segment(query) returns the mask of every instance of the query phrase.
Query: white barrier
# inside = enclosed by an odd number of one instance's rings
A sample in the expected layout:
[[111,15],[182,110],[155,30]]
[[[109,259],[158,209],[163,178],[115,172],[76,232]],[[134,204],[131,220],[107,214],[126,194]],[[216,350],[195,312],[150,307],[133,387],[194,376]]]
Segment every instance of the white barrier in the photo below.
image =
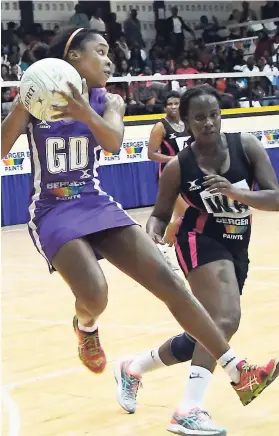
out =
[[[178,80],[206,79],[211,78],[211,79],[226,78],[239,78],[262,77],[270,77],[279,76],[279,72],[274,72],[271,71],[267,72],[252,72],[218,73],[213,73],[191,74],[181,74],[177,75],[175,74],[169,75],[165,75],[157,74],[149,76],[133,76],[113,77],[109,78],[108,83],[118,83],[125,82],[132,83],[130,82],[153,81],[161,81],[161,82],[169,80],[169,81]],[[5,81],[1,83],[1,87],[20,87],[20,81]]]
[[[148,160],[147,153],[147,146],[151,130],[154,124],[141,125],[127,126],[125,130],[123,143],[121,149],[118,153],[110,153],[102,151],[100,158],[100,165],[105,165],[126,164],[136,162],[143,162]],[[264,148],[275,148],[279,147],[279,115],[264,115],[264,111],[261,116],[257,116],[233,118],[226,118],[222,120],[222,130],[226,132],[250,132],[256,135],[262,141]],[[30,156],[27,139],[27,135],[21,135],[14,145],[10,153],[0,163],[0,170],[1,176],[10,176],[20,174],[26,174],[31,173]]]

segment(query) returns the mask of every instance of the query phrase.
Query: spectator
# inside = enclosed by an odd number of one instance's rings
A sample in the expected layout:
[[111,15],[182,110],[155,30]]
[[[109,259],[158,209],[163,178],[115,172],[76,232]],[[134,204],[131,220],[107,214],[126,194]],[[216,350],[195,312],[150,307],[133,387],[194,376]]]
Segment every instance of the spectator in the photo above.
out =
[[128,46],[126,42],[126,38],[124,32],[120,33],[119,37],[115,44],[117,48],[118,47],[125,55],[125,57],[127,60],[130,56],[130,51]]
[[1,77],[2,81],[6,81],[10,80],[9,77],[9,66],[5,64],[1,64]]
[[[176,74],[197,74],[199,73],[194,67],[195,64],[193,60],[190,59],[189,61],[185,58],[183,58],[183,59],[180,66],[176,71]],[[186,80],[186,84],[187,88],[194,87],[195,85],[194,81],[192,80]]]
[[19,46],[15,44],[12,44],[9,46],[9,50],[8,61],[10,64],[18,64],[20,61],[20,50]]
[[136,102],[136,104],[140,106],[153,105],[155,104],[155,99],[154,92],[149,88],[151,87],[147,87],[145,82],[144,81],[140,81],[136,87],[134,89],[134,99]]
[[132,66],[136,74],[137,75],[138,75],[143,72],[143,71],[145,64],[145,63],[142,57],[141,51],[139,47],[135,47],[131,49],[131,55],[129,61],[129,65]]
[[[229,18],[229,22],[228,23],[229,25],[233,24],[237,24],[239,23],[241,18],[241,14],[239,10],[238,9],[234,9],[231,14]],[[230,28],[229,30],[230,32],[229,39],[240,39],[241,37],[241,28],[237,27],[235,28]]]
[[194,39],[195,39],[195,35],[193,30],[188,26],[186,24],[183,19],[179,16],[178,15],[178,10],[177,6],[173,6],[171,10],[172,14],[166,21],[166,23],[167,41],[171,34],[172,35],[174,36],[174,41],[176,49],[176,55],[179,56],[184,50],[184,46],[185,40],[183,30],[184,30],[191,34]]
[[204,66],[202,62],[201,61],[197,61],[196,64],[196,69],[199,73],[200,74],[204,72]]
[[277,1],[266,1],[265,5],[261,7],[261,19],[263,20],[268,19],[275,18],[279,17],[279,2]]
[[16,45],[18,41],[15,31],[16,27],[16,24],[13,22],[9,22],[7,25],[7,29],[0,33],[2,33],[2,44],[5,46],[15,43]]
[[253,56],[249,56],[247,60],[247,63],[243,65],[236,65],[234,68],[235,71],[248,72],[253,72],[255,73],[260,71],[258,66],[256,66],[254,57]]
[[141,30],[141,26],[140,22],[137,17],[137,10],[133,9],[132,8],[130,15],[130,16],[124,23],[124,31],[127,39],[127,43],[130,48],[136,43],[142,48],[146,46],[145,45],[142,36]]
[[266,31],[264,30],[263,30],[259,32],[255,51],[254,55],[256,60],[258,60],[266,54],[265,52],[269,53],[268,54],[268,57],[272,55],[273,41],[268,35]]
[[102,13],[102,11],[100,8],[96,8],[96,9],[93,14],[90,21],[90,25],[91,29],[101,33],[105,33],[106,31],[106,26],[104,22],[101,17]]
[[207,68],[207,72],[210,73],[214,73],[215,71],[215,63],[212,61],[211,60],[208,64]]
[[21,60],[20,67],[23,73],[27,68],[33,63],[30,50],[27,49],[23,54]]
[[6,117],[8,114],[12,105],[13,97],[11,93],[11,89],[9,88],[2,88],[1,93],[1,117],[2,119]]
[[279,33],[277,33],[274,37],[272,42],[273,42],[272,48],[272,52],[273,62],[279,64]]
[[246,1],[245,0],[242,4],[242,10],[240,14],[240,22],[255,21],[257,21],[257,16],[255,12],[250,7],[250,3]]
[[75,12],[72,16],[69,21],[69,24],[74,26],[86,28],[90,28],[90,23],[88,17],[85,12],[84,12],[82,7],[80,4],[76,4],[75,7]]
[[[60,26],[59,25],[55,25],[53,30],[55,35],[58,35],[56,34],[60,33]],[[88,21],[88,18],[86,15],[87,19]],[[81,26],[84,27],[86,26]]]
[[199,60],[205,65],[208,65],[212,58],[212,52],[210,52],[210,49],[206,47],[204,42],[201,38],[201,40],[199,40],[196,47],[196,52],[197,50]]
[[25,51],[26,50],[28,45],[25,40],[26,35],[24,27],[21,25],[16,29],[16,33],[17,39],[16,43],[19,47],[19,52],[21,57]]
[[21,79],[22,73],[22,72],[18,64],[11,64],[10,71],[10,80],[15,81],[19,81]]
[[[266,64],[264,66],[262,71],[265,72],[271,72],[279,74],[278,73],[278,68],[273,64],[273,60],[270,56],[270,58],[268,58]],[[275,76],[267,76],[267,78],[271,83],[272,85],[273,81],[273,77]]]
[[163,73],[166,74],[174,74],[175,68],[175,64],[173,59],[167,59],[164,63],[164,69]]
[[108,40],[110,45],[112,46],[115,42],[119,40],[122,34],[122,31],[121,24],[117,22],[117,17],[116,13],[111,13],[108,20],[107,24]]
[[129,65],[126,59],[122,59],[120,63],[118,63],[117,68],[117,76],[126,76],[128,75]]
[[140,56],[141,60],[145,62],[147,58],[147,56],[144,50],[142,48],[141,49],[137,43],[135,43],[131,51],[129,49],[128,58],[129,60],[132,56],[132,52],[133,54],[133,56]]
[[205,43],[212,43],[220,41],[222,41],[222,37],[218,34],[218,31],[223,28],[219,25],[217,18],[214,15],[212,18],[212,22],[210,23],[207,17],[208,16],[203,15],[200,19],[200,23],[197,27],[196,25],[196,30],[200,30],[199,29],[203,30],[203,32],[202,37]]

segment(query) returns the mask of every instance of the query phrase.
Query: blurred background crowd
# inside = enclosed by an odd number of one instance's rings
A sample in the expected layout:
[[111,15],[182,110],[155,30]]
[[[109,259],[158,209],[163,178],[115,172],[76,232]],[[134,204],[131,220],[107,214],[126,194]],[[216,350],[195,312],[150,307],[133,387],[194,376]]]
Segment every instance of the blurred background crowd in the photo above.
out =
[[[136,9],[130,9],[126,20],[122,23],[118,22],[116,13],[105,13],[99,7],[89,11],[83,4],[95,2],[81,2],[75,5],[74,13],[65,24],[91,28],[102,33],[110,44],[109,56],[112,61],[112,77],[151,76],[156,80],[108,83],[107,88],[110,92],[120,94],[127,104],[126,115],[153,113],[159,113],[163,111],[162,103],[165,93],[171,89],[183,92],[189,87],[206,82],[216,87],[224,96],[224,109],[243,106],[263,106],[279,104],[279,88],[278,77],[266,76],[249,78],[226,78],[179,80],[179,75],[188,74],[235,72],[278,72],[279,58],[279,21],[260,25],[248,25],[252,21],[279,18],[279,2],[268,1],[262,6],[258,15],[248,2],[243,2],[240,9],[233,9],[227,18],[227,22],[220,24],[215,16],[200,15],[200,22],[191,28],[179,14],[179,8],[173,4],[169,17],[163,18],[157,17],[155,22],[156,36],[155,41],[145,41],[141,30],[141,19]],[[49,44],[63,26],[55,25],[52,29],[45,30],[41,23],[34,23],[28,27],[11,21],[4,29],[2,24],[1,61],[1,81],[18,81],[24,72],[34,61],[31,51],[39,43]],[[2,87],[2,117],[6,116],[17,91],[16,87]],[[171,80],[162,80],[161,75],[178,75]],[[240,23],[247,23],[247,25],[232,27]],[[240,39],[245,41],[230,42]]]

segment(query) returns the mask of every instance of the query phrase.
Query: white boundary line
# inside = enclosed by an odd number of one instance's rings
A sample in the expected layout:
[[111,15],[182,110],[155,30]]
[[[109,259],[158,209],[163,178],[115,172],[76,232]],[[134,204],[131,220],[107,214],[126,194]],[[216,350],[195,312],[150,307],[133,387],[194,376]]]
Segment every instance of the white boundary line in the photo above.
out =
[[5,389],[7,393],[7,390],[11,391],[17,388],[42,381],[60,377],[64,375],[66,375],[86,371],[84,370],[86,369],[81,366],[77,367],[74,367],[63,370],[59,370],[52,373],[47,373],[33,377],[28,378],[17,382],[9,383],[3,386],[3,390]]
[[20,434],[20,426],[21,426],[19,409],[17,405],[14,400],[13,400],[9,391],[4,387],[2,387],[2,391],[1,395],[3,404],[7,408],[9,419],[9,426],[8,435],[6,436],[19,436]]

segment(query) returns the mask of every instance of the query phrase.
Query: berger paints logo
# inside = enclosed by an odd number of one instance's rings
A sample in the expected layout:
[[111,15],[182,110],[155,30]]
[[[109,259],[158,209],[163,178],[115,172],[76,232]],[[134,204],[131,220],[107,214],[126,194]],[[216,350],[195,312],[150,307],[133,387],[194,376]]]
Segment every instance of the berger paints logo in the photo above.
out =
[[119,161],[120,159],[120,150],[117,152],[109,152],[105,150],[103,150],[103,154],[105,162],[106,161]]
[[56,200],[65,201],[80,198],[80,194],[84,188],[85,182],[58,182],[56,183],[51,183],[47,184],[47,188],[50,192],[52,195],[56,197]]
[[229,225],[225,225],[226,233],[235,234],[243,234],[247,230],[247,226],[243,226]]
[[125,150],[127,154],[127,159],[132,160],[136,158],[141,158],[142,154],[143,147],[147,144],[144,143],[146,142],[142,140],[140,141],[128,141],[123,143],[123,147]]
[[30,158],[30,153],[28,152],[16,152],[14,153],[10,153],[2,160],[4,164],[4,171],[8,173],[18,172],[23,170],[23,162],[26,157]]
[[226,233],[223,234],[223,238],[226,239],[243,240],[243,236],[242,236],[247,230],[250,222],[250,218],[218,218],[217,217],[216,222],[224,225]]
[[272,145],[277,144],[279,143],[279,130],[265,130],[264,133],[264,135],[266,139],[268,145]]

